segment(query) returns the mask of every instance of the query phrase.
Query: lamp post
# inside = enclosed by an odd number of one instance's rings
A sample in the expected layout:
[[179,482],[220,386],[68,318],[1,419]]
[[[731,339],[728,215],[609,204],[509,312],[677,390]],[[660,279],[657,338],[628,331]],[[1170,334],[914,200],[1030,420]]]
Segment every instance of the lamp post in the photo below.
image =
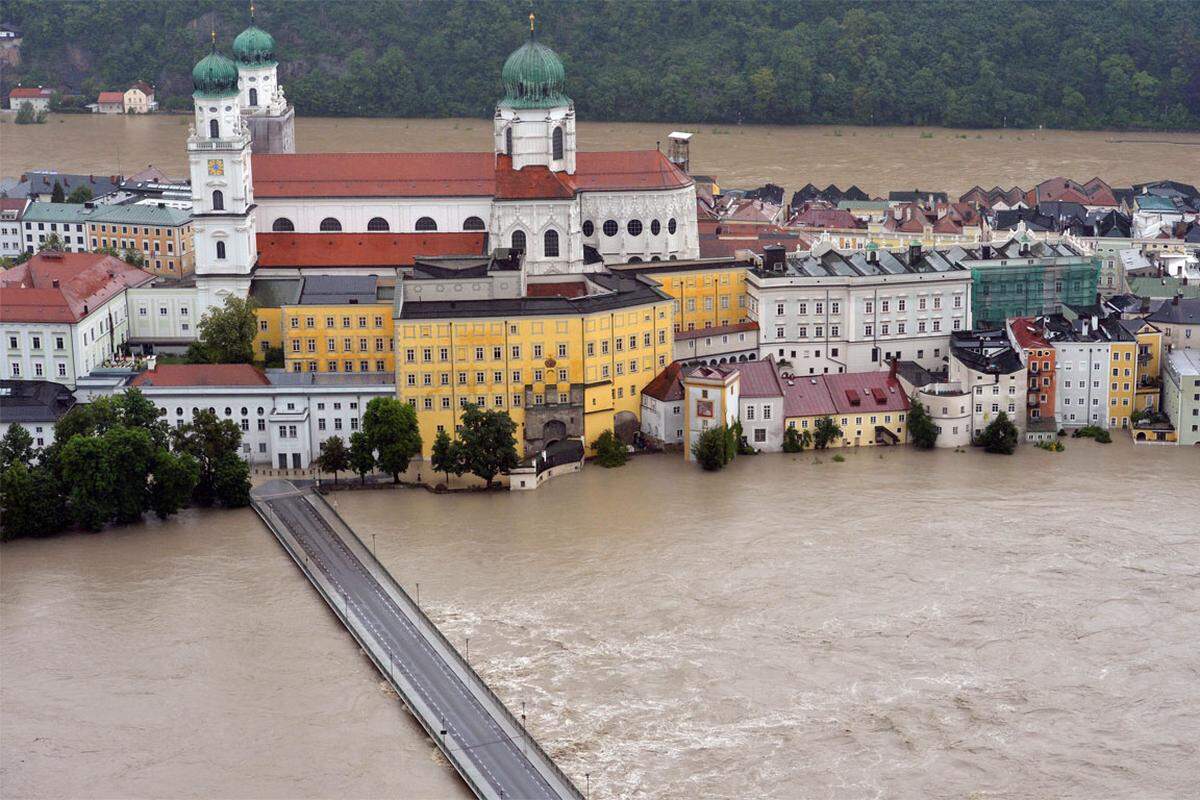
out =
[[585,797],[590,800],[590,773],[585,773],[586,784],[586,788]]
[[376,539],[376,534],[372,532],[372,553],[373,557],[377,560]]

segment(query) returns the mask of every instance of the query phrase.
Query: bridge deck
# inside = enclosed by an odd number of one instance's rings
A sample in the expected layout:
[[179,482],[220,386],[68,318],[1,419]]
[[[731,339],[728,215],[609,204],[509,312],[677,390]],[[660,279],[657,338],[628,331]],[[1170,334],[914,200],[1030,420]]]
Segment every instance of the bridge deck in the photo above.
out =
[[285,481],[271,481],[253,491],[253,506],[399,694],[476,795],[488,798],[581,798],[581,794],[509,712],[350,529],[322,498]]

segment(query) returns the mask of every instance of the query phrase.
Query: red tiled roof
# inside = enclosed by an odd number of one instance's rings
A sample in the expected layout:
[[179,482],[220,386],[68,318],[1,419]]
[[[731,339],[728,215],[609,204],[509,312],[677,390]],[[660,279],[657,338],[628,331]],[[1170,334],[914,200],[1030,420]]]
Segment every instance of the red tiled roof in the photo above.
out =
[[782,386],[778,374],[777,366],[773,359],[769,358],[764,360],[749,361],[718,367],[725,373],[736,371],[740,374],[739,389],[739,396],[750,398],[781,397],[783,393]]
[[758,322],[746,322],[742,323],[735,323],[688,331],[680,331],[674,335],[675,341],[696,339],[710,336],[749,331],[755,331],[759,329]]
[[642,389],[642,393],[661,401],[670,401],[682,399],[683,395],[682,383],[680,377],[682,367],[679,362],[672,362]]
[[[823,376],[834,404],[838,412],[844,414],[883,411],[901,411],[909,409],[909,399],[897,380],[889,377],[889,373],[885,371],[857,373],[831,374]],[[860,404],[854,405],[847,398],[853,391],[860,399]]]
[[123,103],[124,97],[124,93],[120,91],[101,91],[98,96],[97,103]]
[[[477,196],[496,196],[497,187],[498,157],[493,153],[336,153],[314,154],[257,154],[253,156],[254,191],[258,198],[320,197]],[[577,153],[575,176],[562,175],[557,179],[570,181],[580,191],[596,191],[680,188],[691,184],[691,180],[658,151],[646,151]]]
[[22,211],[29,199],[24,197],[16,198],[0,197],[0,211]]
[[130,384],[134,386],[181,387],[196,386],[250,386],[269,385],[269,381],[260,369],[250,364],[163,364],[137,375]]
[[571,298],[583,296],[587,293],[587,287],[585,281],[566,281],[562,282],[532,283],[527,284],[526,297],[562,297]]
[[1109,186],[1099,178],[1093,178],[1084,186],[1072,180],[1056,176],[1039,184],[1029,193],[1028,204],[1032,205],[1047,201],[1074,202],[1085,205],[1116,206],[1117,202]]
[[1029,317],[1016,317],[1009,320],[1009,326],[1017,343],[1022,350],[1035,349],[1044,349],[1052,346],[1045,340],[1043,330],[1034,323],[1034,319]]
[[484,253],[487,237],[485,232],[387,233],[272,233],[257,233],[258,267],[354,267],[358,266],[391,267],[410,266],[418,256],[479,255]]
[[9,98],[28,99],[48,97],[52,96],[52,90],[39,87],[16,87],[10,91]]
[[858,228],[865,229],[867,224],[844,209],[809,207],[801,211],[790,219],[787,224],[790,227],[803,227],[853,229]]
[[784,403],[783,415],[785,419],[789,418],[833,415],[836,411],[823,375],[799,376],[783,379]]
[[25,263],[0,272],[0,322],[77,322],[117,294],[132,286],[140,286],[153,280],[154,276],[111,256],[87,253],[39,253]]
[[130,89],[138,89],[148,96],[153,96],[155,92],[153,88],[150,85],[143,81],[137,81],[130,86]]
[[553,172],[544,166],[527,166],[520,170],[513,170],[511,157],[501,155],[496,157],[495,178],[495,196],[497,200],[514,199],[572,199],[576,192],[572,177],[564,172]]

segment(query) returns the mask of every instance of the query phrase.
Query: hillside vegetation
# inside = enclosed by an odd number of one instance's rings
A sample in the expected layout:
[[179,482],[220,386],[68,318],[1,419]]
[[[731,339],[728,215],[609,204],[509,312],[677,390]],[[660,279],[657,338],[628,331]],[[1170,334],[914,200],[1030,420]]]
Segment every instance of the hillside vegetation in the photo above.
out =
[[[277,38],[284,87],[301,114],[373,116],[488,116],[501,91],[498,76],[505,57],[527,37],[529,8],[538,14],[538,37],[562,55],[570,94],[585,119],[805,123],[914,124],[963,127],[1200,128],[1200,3],[1168,0],[1077,2],[763,2],[759,0],[713,0],[709,2],[582,2],[361,0],[334,2],[262,0],[257,22]],[[22,68],[5,68],[1,80],[62,86],[94,96],[99,89],[122,88],[140,77],[156,84],[166,107],[188,108],[190,66],[208,49],[210,25],[216,25],[218,46],[228,54],[233,38],[248,22],[247,3],[221,0],[91,1],[5,0],[3,16],[25,32]]]

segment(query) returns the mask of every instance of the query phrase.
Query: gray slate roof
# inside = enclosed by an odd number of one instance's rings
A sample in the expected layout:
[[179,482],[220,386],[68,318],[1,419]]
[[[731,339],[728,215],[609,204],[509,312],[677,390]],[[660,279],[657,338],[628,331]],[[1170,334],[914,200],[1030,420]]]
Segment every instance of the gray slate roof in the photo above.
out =
[[22,423],[55,422],[70,410],[76,401],[72,391],[64,385],[47,381],[27,380],[0,380],[0,423]]

